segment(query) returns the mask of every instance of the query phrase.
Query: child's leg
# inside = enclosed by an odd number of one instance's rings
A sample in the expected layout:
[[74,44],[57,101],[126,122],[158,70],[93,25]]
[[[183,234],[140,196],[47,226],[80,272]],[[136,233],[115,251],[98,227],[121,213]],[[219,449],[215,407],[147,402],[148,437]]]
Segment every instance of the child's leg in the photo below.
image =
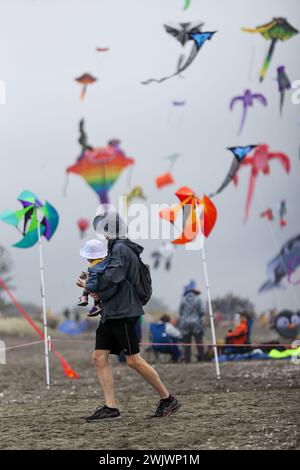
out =
[[88,301],[89,293],[86,289],[84,289],[81,296],[79,298],[78,306],[84,306],[88,305]]

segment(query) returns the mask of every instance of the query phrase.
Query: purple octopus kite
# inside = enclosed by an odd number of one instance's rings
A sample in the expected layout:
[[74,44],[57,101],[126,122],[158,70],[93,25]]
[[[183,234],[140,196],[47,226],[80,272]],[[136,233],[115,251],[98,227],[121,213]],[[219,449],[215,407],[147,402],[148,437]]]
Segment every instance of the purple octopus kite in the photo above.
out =
[[238,96],[233,97],[230,103],[230,110],[232,111],[234,106],[237,101],[241,101],[243,106],[243,112],[238,134],[240,135],[242,131],[244,126],[247,113],[249,107],[253,106],[254,102],[254,100],[258,100],[259,102],[265,106],[267,105],[267,100],[263,94],[259,93],[252,93],[248,88],[244,93],[244,95]]

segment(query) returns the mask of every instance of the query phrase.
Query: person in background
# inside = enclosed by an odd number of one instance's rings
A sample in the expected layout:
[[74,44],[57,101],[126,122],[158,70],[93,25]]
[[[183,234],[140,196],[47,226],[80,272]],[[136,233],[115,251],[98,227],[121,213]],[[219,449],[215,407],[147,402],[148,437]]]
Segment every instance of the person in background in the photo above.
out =
[[[167,354],[171,354],[171,362],[177,363],[181,356],[181,352],[179,346],[173,343],[178,342],[181,338],[181,334],[180,330],[171,323],[171,319],[169,315],[163,315],[158,323],[152,323],[150,326],[150,331],[151,341],[155,344],[151,347],[155,353]],[[162,343],[161,345],[156,343]]]
[[225,354],[233,354],[246,352],[248,348],[244,345],[247,345],[251,343],[251,333],[252,325],[253,321],[250,314],[244,311],[239,312],[239,322],[233,330],[229,329],[226,335],[225,340],[226,345],[233,345],[233,347],[225,347]]
[[[204,348],[202,344],[203,343],[204,329],[203,318],[205,313],[204,312],[200,296],[201,292],[196,289],[195,281],[191,281],[188,286],[185,287],[179,311],[179,328],[181,332],[184,343],[191,343],[194,336],[197,346],[197,360],[200,361],[204,359]],[[184,348],[184,361],[187,363],[191,362],[191,346],[187,344]]]

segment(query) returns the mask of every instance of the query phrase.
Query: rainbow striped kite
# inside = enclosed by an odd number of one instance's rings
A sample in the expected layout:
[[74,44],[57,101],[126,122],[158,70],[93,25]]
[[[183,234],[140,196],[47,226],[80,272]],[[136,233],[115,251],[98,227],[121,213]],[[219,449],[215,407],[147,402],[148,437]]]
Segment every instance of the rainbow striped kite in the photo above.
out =
[[67,174],[72,173],[80,175],[86,182],[97,194],[102,204],[106,204],[109,203],[108,192],[116,181],[124,169],[129,166],[134,164],[135,160],[131,157],[127,157],[124,152],[120,149],[120,142],[116,139],[109,141],[107,146],[94,148],[87,145],[86,139],[86,135],[83,128],[84,124],[83,119],[80,123],[80,137],[79,141],[82,147],[82,152],[75,164],[66,169]]

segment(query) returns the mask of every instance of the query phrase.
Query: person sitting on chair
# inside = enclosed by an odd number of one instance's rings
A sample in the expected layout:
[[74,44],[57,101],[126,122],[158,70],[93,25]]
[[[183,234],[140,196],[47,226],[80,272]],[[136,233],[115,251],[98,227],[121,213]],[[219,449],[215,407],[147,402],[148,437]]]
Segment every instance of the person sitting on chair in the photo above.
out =
[[177,362],[181,356],[181,352],[179,346],[173,343],[178,342],[181,338],[181,334],[178,328],[172,325],[170,316],[165,314],[161,317],[159,322],[150,324],[150,329],[151,341],[155,344],[152,346],[154,353],[171,354],[171,362]]
[[252,325],[253,321],[250,314],[244,311],[239,312],[240,320],[236,327],[233,330],[229,329],[226,335],[225,340],[226,345],[234,345],[232,346],[226,346],[225,351],[226,354],[233,354],[247,352],[248,349],[246,345],[249,345],[251,342],[251,333]]

